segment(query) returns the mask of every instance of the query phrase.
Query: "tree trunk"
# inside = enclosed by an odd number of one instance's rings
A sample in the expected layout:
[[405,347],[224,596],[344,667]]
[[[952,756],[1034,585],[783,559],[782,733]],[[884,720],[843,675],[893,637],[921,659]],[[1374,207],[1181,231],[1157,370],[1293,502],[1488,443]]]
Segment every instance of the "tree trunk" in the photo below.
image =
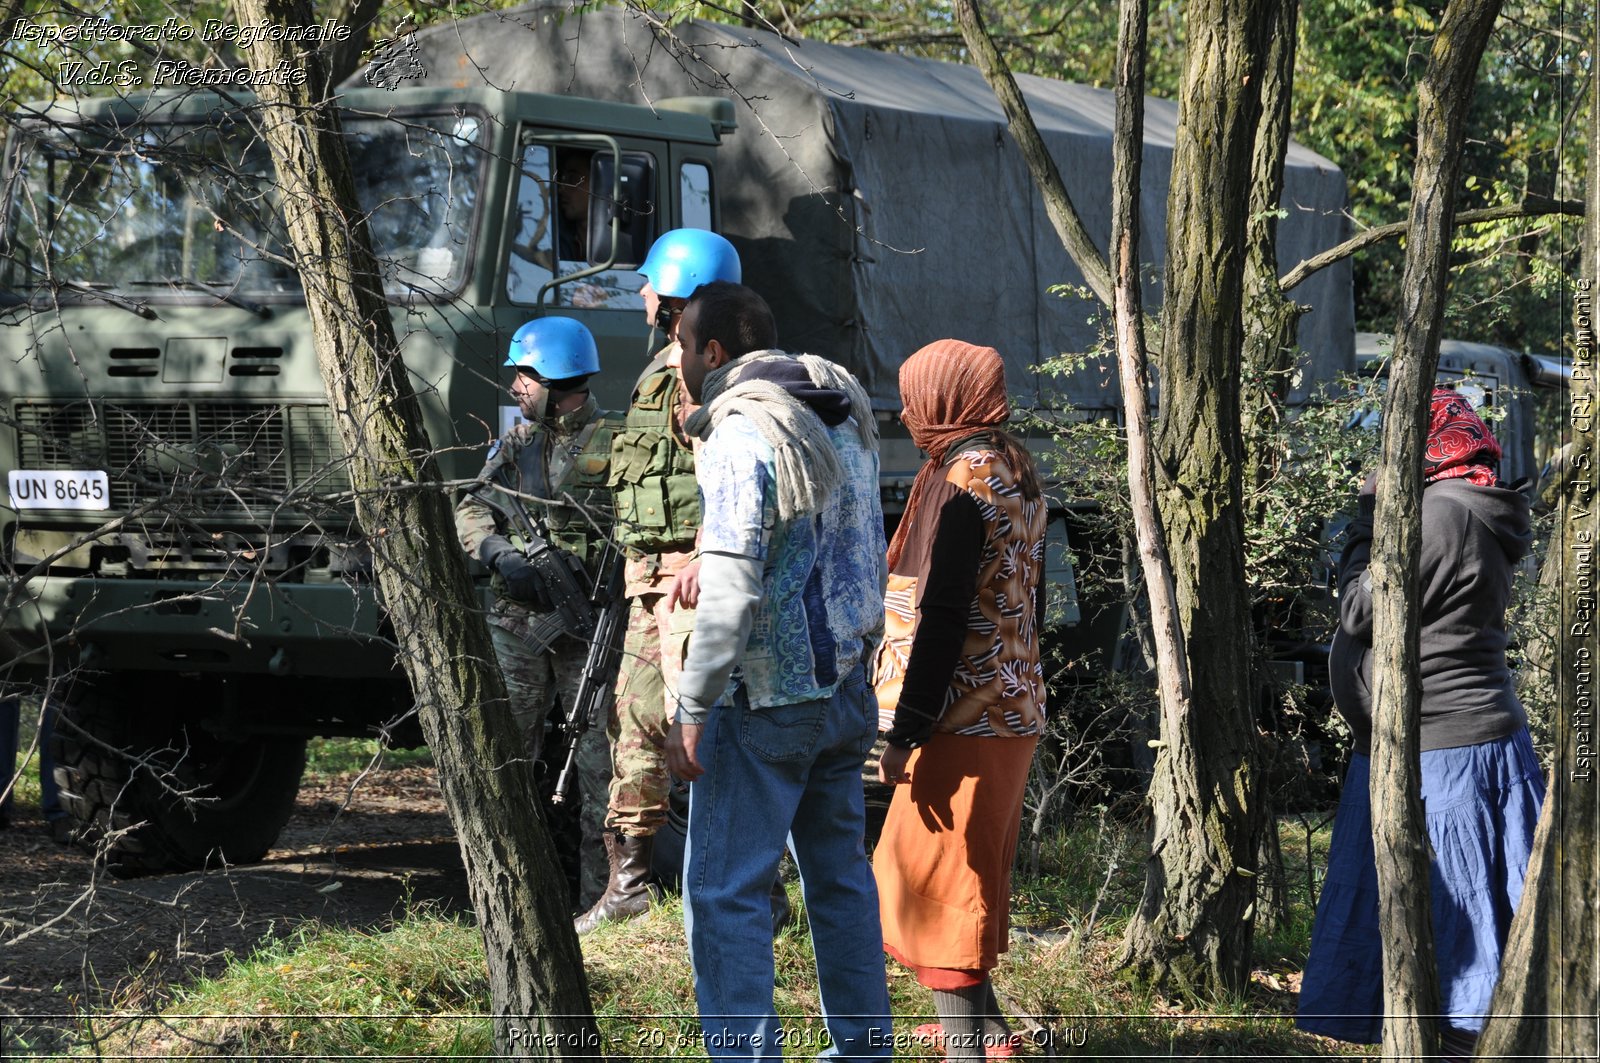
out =
[[1253,151],[1244,289],[1245,293],[1245,338],[1241,403],[1250,495],[1261,488],[1277,470],[1277,431],[1295,364],[1297,323],[1310,308],[1289,302],[1277,278],[1276,237],[1285,159],[1290,136],[1295,53],[1299,0],[1276,0],[1272,14],[1271,42],[1262,82],[1262,111]]
[[[380,0],[334,0],[328,6],[327,17],[337,20],[338,24],[350,30],[351,34],[346,40],[328,45],[328,79],[331,91],[361,67],[362,56],[382,32],[396,27],[378,25],[384,3]],[[403,16],[395,16],[395,23],[406,22]]]
[[[1559,621],[1553,665],[1556,699],[1552,774],[1521,902],[1511,928],[1498,984],[1478,1047],[1478,1059],[1499,1061],[1516,1058],[1595,1059],[1600,1053],[1596,1030],[1600,1001],[1595,958],[1600,949],[1595,930],[1600,923],[1600,792],[1596,785],[1593,745],[1596,661],[1600,661],[1600,639],[1595,622],[1595,549],[1600,533],[1594,486],[1595,469],[1600,468],[1600,436],[1596,433],[1597,366],[1594,322],[1597,238],[1600,227],[1600,109],[1591,104],[1589,112],[1588,211],[1583,232],[1582,271],[1574,302],[1573,384],[1564,421],[1564,469],[1557,531],[1546,565],[1558,566]],[[1600,86],[1600,66],[1591,65],[1590,97]]]
[[1039,190],[1049,217],[1066,250],[1083,275],[1088,287],[1103,304],[1112,306],[1112,280],[1105,258],[1095,246],[1072,202],[1054,160],[1043,141],[1005,60],[986,29],[975,0],[954,0],[954,12],[969,51],[1006,114],[1010,133],[1021,150],[1035,184]]
[[1377,866],[1385,996],[1382,1054],[1384,1059],[1426,1059],[1437,1047],[1438,990],[1429,895],[1429,846],[1420,798],[1420,617],[1413,604],[1418,600],[1421,469],[1446,296],[1455,194],[1460,171],[1463,125],[1481,56],[1500,7],[1500,0],[1451,0],[1442,20],[1419,92],[1418,139],[1406,255],[1389,385],[1385,400],[1371,569],[1374,603],[1373,640],[1372,826]]
[[[1296,334],[1299,317],[1310,309],[1287,300],[1277,278],[1276,234],[1284,180],[1283,171],[1290,135],[1299,0],[1277,0],[1273,8],[1269,50],[1262,82],[1262,109],[1252,156],[1244,290],[1244,345],[1242,357],[1241,408],[1248,521],[1259,522],[1268,509],[1261,490],[1278,474],[1283,455],[1282,419],[1296,361]],[[1277,925],[1287,912],[1288,895],[1272,792],[1265,791],[1261,866],[1265,873],[1258,882],[1258,921],[1269,928]],[[1263,662],[1261,688],[1278,698],[1279,686]],[[1264,623],[1292,621],[1296,616],[1268,616]],[[1278,743],[1277,735],[1267,735],[1262,742]],[[1258,642],[1255,651],[1259,658],[1266,650]]]
[[1189,0],[1184,20],[1189,29],[1169,201],[1160,369],[1161,417],[1156,446],[1161,513],[1172,561],[1194,699],[1187,714],[1162,705],[1161,739],[1150,789],[1154,831],[1143,899],[1125,938],[1121,962],[1142,978],[1194,991],[1241,990],[1248,982],[1259,848],[1261,780],[1255,757],[1255,727],[1251,705],[1249,608],[1244,573],[1239,387],[1248,181],[1274,0]]
[[[299,43],[265,39],[250,50],[254,68],[272,71],[281,60],[309,73],[304,86],[272,81],[260,87],[264,136],[273,156],[285,218],[302,278],[323,378],[350,463],[358,516],[371,546],[380,594],[400,644],[400,661],[409,676],[427,740],[435,755],[446,804],[459,839],[488,964],[497,1049],[508,1056],[593,1057],[599,1046],[581,955],[567,905],[567,886],[559,870],[477,599],[455,537],[451,506],[439,477],[414,393],[399,354],[364,218],[360,215],[337,113],[316,90],[327,81],[321,54]],[[314,22],[308,0],[238,0],[239,21],[290,26]]]
[[1147,361],[1138,257],[1140,180],[1142,165],[1144,74],[1147,51],[1147,0],[1121,0],[1116,71],[1116,106],[1112,186],[1113,318],[1128,445],[1128,475],[1133,523],[1144,583],[1148,591],[1159,698],[1176,716],[1188,715],[1191,703],[1191,686],[1179,620],[1174,581],[1152,486]]
[[1263,806],[1261,850],[1260,851],[1256,917],[1258,925],[1270,933],[1281,925],[1289,913],[1290,899],[1287,870],[1283,856],[1280,824],[1275,807],[1269,803]]
[[[1591,416],[1573,416],[1568,423],[1572,448],[1551,562],[1560,565],[1560,651],[1556,658],[1553,769],[1521,901],[1509,935],[1498,984],[1478,1049],[1478,1059],[1594,1059],[1597,1055],[1596,927],[1600,924],[1600,848],[1597,844],[1597,795],[1593,749],[1594,664],[1600,655],[1595,623],[1595,546],[1599,532],[1592,471],[1600,465],[1600,453]],[[1595,409],[1593,327],[1576,334],[1572,410]],[[1592,292],[1579,291],[1578,303],[1585,317],[1592,312]]]

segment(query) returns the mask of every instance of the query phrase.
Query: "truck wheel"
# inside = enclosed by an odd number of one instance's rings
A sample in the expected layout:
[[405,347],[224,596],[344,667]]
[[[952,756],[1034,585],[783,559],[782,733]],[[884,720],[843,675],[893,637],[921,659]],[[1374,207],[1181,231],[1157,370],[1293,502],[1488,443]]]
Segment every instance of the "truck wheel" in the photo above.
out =
[[215,861],[237,864],[259,861],[273,845],[293,809],[305,760],[305,741],[299,738],[218,736],[199,725],[197,713],[134,711],[103,694],[80,689],[73,703],[56,703],[59,714],[50,745],[63,808],[77,824],[81,842],[103,852],[108,866],[121,873],[200,869]]

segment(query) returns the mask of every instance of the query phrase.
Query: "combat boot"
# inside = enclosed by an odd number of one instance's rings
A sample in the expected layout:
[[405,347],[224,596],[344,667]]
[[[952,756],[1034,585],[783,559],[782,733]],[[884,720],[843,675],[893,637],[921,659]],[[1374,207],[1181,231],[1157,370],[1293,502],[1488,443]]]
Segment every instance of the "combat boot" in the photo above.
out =
[[781,873],[775,877],[770,896],[772,927],[775,936],[794,921],[795,916],[785,888],[783,877]]
[[576,932],[580,935],[587,934],[605,922],[629,920],[648,913],[655,891],[648,885],[654,839],[653,835],[638,837],[630,836],[614,831],[607,831],[604,836],[609,866],[609,879],[604,893],[592,907],[575,921]]

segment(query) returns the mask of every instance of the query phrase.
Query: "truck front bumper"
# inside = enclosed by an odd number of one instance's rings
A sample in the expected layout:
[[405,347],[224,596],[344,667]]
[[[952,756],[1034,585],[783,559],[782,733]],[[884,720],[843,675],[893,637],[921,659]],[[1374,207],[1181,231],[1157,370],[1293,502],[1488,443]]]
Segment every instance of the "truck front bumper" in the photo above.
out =
[[252,583],[119,579],[50,575],[33,579],[12,590],[0,629],[15,664],[57,672],[74,665],[102,671],[132,670],[345,677],[393,676],[395,654],[392,639],[385,634],[381,612],[371,585]]

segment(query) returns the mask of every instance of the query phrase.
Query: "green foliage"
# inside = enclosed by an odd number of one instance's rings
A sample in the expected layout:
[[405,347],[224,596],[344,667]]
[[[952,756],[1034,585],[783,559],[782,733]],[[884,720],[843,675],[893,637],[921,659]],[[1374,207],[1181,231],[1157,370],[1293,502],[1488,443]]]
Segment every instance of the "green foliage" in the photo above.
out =
[[[1352,218],[1362,227],[1404,220],[1409,207],[1419,85],[1443,3],[1378,5],[1359,0],[1303,0],[1295,86],[1294,135],[1299,142],[1333,159],[1346,173]],[[1563,5],[1512,1],[1507,6],[1483,62],[1467,127],[1468,139],[1458,210],[1520,203],[1524,196],[1578,197],[1582,179],[1581,114],[1583,42],[1592,39],[1593,12]],[[1546,217],[1462,229],[1457,235],[1447,335],[1521,349],[1557,351],[1566,323],[1553,311],[1557,286],[1575,269],[1573,223]],[[1398,314],[1404,246],[1389,240],[1355,258],[1357,328],[1390,333]]]
[[80,6],[52,3],[33,5],[26,16],[44,26],[72,26],[84,18],[103,18],[116,27],[161,26],[168,18],[197,31],[186,41],[169,34],[149,42],[82,40],[49,44],[15,40],[0,42],[9,71],[5,92],[13,101],[49,100],[60,97],[104,95],[133,88],[131,84],[104,86],[76,86],[70,83],[68,64],[81,63],[91,66],[108,61],[113,71],[128,62],[143,82],[140,88],[152,87],[157,62],[175,60],[197,65],[238,65],[240,58],[233,45],[204,42],[199,31],[210,18],[232,25],[236,22],[228,0],[198,0],[179,9],[163,0],[115,0],[111,2]]
[[40,704],[35,697],[22,698],[19,715],[20,723],[14,764],[0,763],[0,790],[9,785],[13,786],[11,797],[14,817],[19,805],[38,807],[41,795],[39,778],[40,758],[36,745]]
[[1308,597],[1323,598],[1328,587],[1328,521],[1351,506],[1364,474],[1373,467],[1378,440],[1373,433],[1350,430],[1353,419],[1376,408],[1376,399],[1366,395],[1358,382],[1344,379],[1336,384],[1336,393],[1308,406],[1288,412],[1287,419],[1277,424],[1266,443],[1275,460],[1265,483],[1245,500],[1252,518],[1246,529],[1246,572],[1257,600],[1289,601],[1295,613],[1306,609]]
[[[1280,807],[1297,807],[1330,794],[1349,736],[1325,697],[1323,676],[1311,673],[1292,683],[1287,668],[1272,666],[1273,658],[1318,659],[1308,648],[1330,640],[1336,618],[1331,592],[1339,545],[1337,538],[1364,474],[1375,464],[1378,435],[1348,427],[1377,408],[1378,395],[1359,380],[1340,380],[1316,402],[1267,422],[1255,450],[1267,457],[1267,471],[1258,488],[1246,484],[1246,560],[1263,694],[1258,723],[1273,740],[1266,750],[1269,780]],[[1102,655],[1082,655],[1052,672],[1052,704],[1061,733],[1043,744],[1035,789],[1068,770],[1087,782],[1088,749],[1096,749],[1101,782],[1137,790],[1149,760],[1141,748],[1154,736],[1155,693],[1145,677],[1149,634],[1139,629],[1125,636],[1121,664],[1135,675],[1114,675],[1113,662]],[[1088,617],[1098,608],[1120,609],[1120,603],[1139,592],[1141,577],[1132,545],[1131,511],[1126,482],[1126,439],[1123,427],[1113,422],[1057,420],[1048,425],[1056,443],[1047,465],[1078,504],[1072,537],[1079,594]],[[1072,371],[1074,357],[1048,362],[1045,371]],[[1139,596],[1134,621],[1142,629],[1148,625]],[[1066,795],[1081,798],[1082,789],[1070,787]]]
[[[1260,448],[1272,457],[1271,468],[1262,486],[1245,497],[1246,510],[1252,517],[1246,529],[1246,571],[1256,603],[1278,602],[1297,614],[1313,600],[1325,597],[1328,586],[1328,521],[1352,500],[1376,453],[1377,439],[1372,433],[1349,430],[1352,419],[1376,409],[1377,396],[1368,396],[1361,381],[1341,380],[1333,392],[1271,424]],[[1093,503],[1098,539],[1110,542],[1131,534],[1131,512],[1126,486],[1126,442],[1123,427],[1108,421],[1055,421],[1050,426],[1058,445],[1049,459],[1055,474],[1071,487],[1074,499]],[[1070,367],[1071,358],[1048,362],[1049,367]]]
[[[1408,207],[1416,121],[1416,95],[1443,0],[1375,5],[1359,0],[1303,0],[1293,111],[1295,139],[1339,163],[1347,178],[1352,218],[1359,227],[1403,220]],[[1517,203],[1527,194],[1578,198],[1584,177],[1583,110],[1595,13],[1585,6],[1514,0],[1507,7],[1484,61],[1470,122],[1461,209]],[[1567,324],[1553,308],[1560,284],[1574,272],[1575,222],[1546,216],[1463,229],[1458,235],[1448,331],[1456,336],[1523,349],[1558,350]],[[946,0],[923,4],[900,0],[802,0],[783,4],[649,3],[663,15],[747,22],[814,39],[957,61],[967,57]],[[1115,0],[990,6],[991,27],[1015,70],[1105,87],[1112,85],[1117,13]],[[5,41],[6,95],[16,101],[86,90],[61,87],[60,64],[67,60],[132,60],[146,76],[157,57],[233,66],[247,59],[233,44],[162,40],[151,56],[126,43],[76,44],[63,52]],[[1393,331],[1404,248],[1390,240],[1362,253],[1354,261],[1358,328]],[[1151,5],[1148,92],[1170,98],[1176,95],[1185,45],[1181,3],[1165,0]],[[413,0],[384,4],[376,27],[355,27],[377,40],[405,23],[420,27],[516,5],[515,0],[470,0],[452,4]],[[84,10],[127,26],[157,22],[176,13],[167,0],[118,0],[83,9],[48,4],[31,15],[41,22],[71,22]],[[188,24],[234,19],[226,0],[200,0],[175,15]],[[315,6],[320,17],[347,18],[351,0],[325,0]]]
[[[1404,220],[1409,208],[1416,122],[1416,93],[1445,2],[1405,0],[1379,6],[1363,0],[1302,0],[1292,125],[1296,140],[1338,163],[1347,178],[1351,216],[1359,228]],[[1470,117],[1460,210],[1519,203],[1527,195],[1581,199],[1584,166],[1583,115],[1595,15],[1591,6],[1510,0],[1483,62]],[[1452,336],[1527,350],[1557,351],[1567,324],[1554,309],[1558,287],[1575,272],[1576,221],[1544,216],[1463,229],[1458,234],[1447,332]],[[1116,51],[1117,4],[1112,0],[985,6],[990,27],[1014,70],[1110,88]],[[752,5],[770,27],[793,35],[955,61],[967,60],[948,2],[917,4],[901,0],[802,0],[796,3]],[[1353,260],[1358,329],[1391,333],[1398,313],[1404,246],[1393,239],[1368,249]],[[1157,97],[1176,98],[1185,46],[1181,3],[1165,0],[1151,5],[1146,91]],[[735,20],[742,6],[699,4],[692,11],[708,19]]]
[[[985,21],[1016,73],[1039,74],[1108,89],[1113,83],[1117,10],[1116,0],[1051,1],[1038,3],[985,5]],[[802,0],[796,3],[750,5],[761,11],[758,24],[792,35],[963,63],[968,57],[948,0],[920,4],[903,0]],[[1150,84],[1155,95],[1174,95],[1182,57],[1181,5],[1173,0],[1160,0],[1150,5]],[[694,13],[701,18],[738,22],[741,5],[697,4]]]

